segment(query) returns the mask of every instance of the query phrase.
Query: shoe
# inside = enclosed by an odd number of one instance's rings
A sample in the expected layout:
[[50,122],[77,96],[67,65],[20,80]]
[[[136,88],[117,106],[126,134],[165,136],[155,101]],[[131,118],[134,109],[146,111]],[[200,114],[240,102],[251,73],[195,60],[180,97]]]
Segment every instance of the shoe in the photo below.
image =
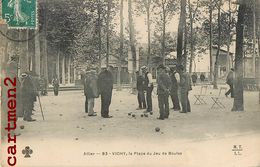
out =
[[97,114],[95,113],[93,114],[87,116],[97,116]]
[[35,119],[31,119],[33,118],[25,119],[25,117],[23,120],[28,122],[32,122],[37,120]]
[[180,111],[180,113],[186,113],[188,112]]
[[114,116],[101,116],[104,118],[112,118]]
[[160,120],[164,120],[164,118],[159,117],[156,119]]
[[174,111],[180,111],[180,109],[176,108],[178,109],[174,109]]
[[137,108],[135,109],[137,110],[141,110],[143,108],[139,107]]

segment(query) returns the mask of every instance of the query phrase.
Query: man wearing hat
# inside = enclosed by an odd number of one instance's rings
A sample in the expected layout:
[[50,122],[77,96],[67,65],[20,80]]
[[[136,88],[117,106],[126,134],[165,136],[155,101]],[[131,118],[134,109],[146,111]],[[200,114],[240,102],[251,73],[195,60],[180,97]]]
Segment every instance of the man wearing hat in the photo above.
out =
[[168,118],[169,116],[169,100],[168,102],[170,91],[171,85],[171,81],[169,76],[166,72],[166,67],[163,65],[159,65],[157,68],[158,75],[157,80],[158,88],[157,86],[158,103],[159,107],[160,115],[158,119],[163,120]]
[[25,72],[21,74],[21,92],[22,106],[24,114],[23,120],[26,121],[31,122],[36,120],[34,119],[32,119],[31,114],[32,116],[33,102],[34,102],[35,92],[33,88],[33,84],[32,80],[27,72]]
[[234,91],[233,87],[234,81],[234,68],[231,68],[231,69],[228,74],[226,79],[226,83],[228,84],[230,88],[229,89],[225,94],[225,95],[227,98],[229,94],[231,94],[231,98],[234,98]]
[[109,107],[111,103],[112,94],[114,78],[113,80],[113,73],[112,75],[113,68],[112,66],[108,66],[108,68],[103,70],[98,76],[98,80],[97,82],[98,86],[98,90],[101,96],[101,116],[104,118],[110,118],[113,117],[109,115]]
[[170,76],[172,84],[171,88],[171,92],[170,94],[173,105],[173,107],[174,111],[178,111],[180,110],[179,95],[179,90],[180,76],[176,69],[177,69],[177,66],[176,65],[170,68],[170,71],[171,69]]
[[149,71],[148,73],[148,68],[146,66],[142,66],[144,67],[141,67],[142,72],[144,75],[145,80],[144,81],[144,90],[146,90],[146,94],[147,110],[144,112],[148,112],[152,113],[152,93],[154,86],[153,87],[152,75]]
[[85,87],[84,92],[85,90],[85,96],[87,97],[88,107],[88,116],[94,116],[98,115],[94,112],[94,104],[95,98],[97,98],[99,96],[97,86],[97,78],[96,71],[93,67],[90,71],[89,70],[85,79]]
[[137,110],[144,109],[146,109],[146,104],[144,90],[144,78],[142,74],[141,75],[141,71],[136,71],[137,82],[136,85],[138,93],[138,96],[137,97],[139,106],[138,106]]
[[191,79],[190,75],[186,72],[184,71],[184,67],[185,66],[181,65],[177,68],[179,69],[180,77],[180,91],[181,101],[182,111],[180,111],[180,113],[184,113],[191,112],[191,109],[188,95],[190,90],[192,90],[191,83]]

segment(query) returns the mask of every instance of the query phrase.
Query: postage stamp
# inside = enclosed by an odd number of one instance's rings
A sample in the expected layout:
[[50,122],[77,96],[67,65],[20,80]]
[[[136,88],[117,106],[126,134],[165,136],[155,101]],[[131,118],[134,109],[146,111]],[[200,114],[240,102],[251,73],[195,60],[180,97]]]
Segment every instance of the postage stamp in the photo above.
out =
[[37,4],[36,0],[2,0],[2,18],[7,21],[5,22],[7,23],[9,28],[15,28],[22,29],[26,28],[35,29],[37,26]]

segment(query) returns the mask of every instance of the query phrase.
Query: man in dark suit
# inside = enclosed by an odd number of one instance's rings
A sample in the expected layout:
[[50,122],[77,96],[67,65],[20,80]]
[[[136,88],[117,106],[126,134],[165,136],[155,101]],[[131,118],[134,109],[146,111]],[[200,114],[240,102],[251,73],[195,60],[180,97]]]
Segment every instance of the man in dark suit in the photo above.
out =
[[27,72],[21,74],[21,95],[24,114],[24,116],[23,120],[28,122],[35,121],[35,119],[32,119],[31,114],[32,116],[32,110],[35,94],[35,92],[33,87],[33,83],[31,78]]
[[227,79],[226,77],[226,82],[229,86],[230,88],[225,94],[227,98],[229,94],[231,94],[231,98],[234,98],[234,92],[233,87],[234,79],[233,74],[234,76],[234,70],[232,67],[230,71],[228,74]]
[[180,113],[184,113],[191,112],[191,109],[188,95],[190,90],[192,90],[191,79],[190,75],[188,75],[190,74],[184,71],[184,66],[182,65],[179,66],[180,80],[180,91],[181,101],[182,111],[180,111]]
[[164,65],[159,65],[157,69],[158,73],[157,82],[158,85],[157,90],[158,98],[158,102],[160,113],[160,115],[158,119],[163,120],[168,118],[169,116],[169,97],[171,85],[171,80],[169,76],[166,72],[166,69]]
[[114,81],[112,72],[114,67],[110,66],[108,68],[104,70],[99,74],[97,83],[98,85],[98,89],[101,96],[101,116],[104,118],[110,118],[113,117],[109,115],[109,107],[111,103],[112,93],[113,87],[113,83]]

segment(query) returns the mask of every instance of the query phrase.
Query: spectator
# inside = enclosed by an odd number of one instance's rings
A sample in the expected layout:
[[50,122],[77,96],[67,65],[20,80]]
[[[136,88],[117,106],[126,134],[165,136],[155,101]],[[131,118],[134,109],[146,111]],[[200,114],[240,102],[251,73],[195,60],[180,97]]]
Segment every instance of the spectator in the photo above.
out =
[[193,86],[195,86],[197,81],[197,77],[198,78],[196,73],[193,73],[191,77],[192,79]]
[[98,77],[98,88],[99,92],[101,95],[101,116],[104,118],[110,118],[113,117],[109,115],[109,107],[111,103],[112,94],[113,86],[113,77],[112,72],[113,68],[114,67],[110,66],[109,67],[101,72]]
[[191,112],[191,109],[188,95],[190,90],[192,90],[191,85],[191,81],[190,76],[186,71],[185,73],[184,68],[181,64],[179,67],[180,77],[180,89],[181,99],[182,111],[180,111],[180,113],[184,113]]
[[158,73],[157,82],[158,86],[157,88],[158,102],[160,115],[158,119],[163,120],[168,118],[169,116],[169,100],[168,102],[170,92],[171,84],[171,80],[169,76],[166,72],[166,69],[164,65],[159,65],[157,69]]
[[138,110],[142,109],[146,109],[146,102],[145,98],[144,89],[145,80],[143,76],[142,75],[141,71],[137,71],[136,73],[137,79],[137,83],[138,99],[138,103],[139,105],[137,109]]
[[232,67],[231,69],[227,76],[226,81],[226,82],[229,86],[230,87],[228,91],[225,93],[225,94],[227,98],[229,94],[231,94],[231,98],[234,98],[234,91],[233,87],[234,81],[234,70]]
[[180,110],[179,95],[179,90],[180,76],[178,72],[176,70],[176,66],[172,67],[171,68],[170,76],[172,84],[171,85],[171,90],[170,95],[172,100],[173,106],[174,111],[178,111]]

